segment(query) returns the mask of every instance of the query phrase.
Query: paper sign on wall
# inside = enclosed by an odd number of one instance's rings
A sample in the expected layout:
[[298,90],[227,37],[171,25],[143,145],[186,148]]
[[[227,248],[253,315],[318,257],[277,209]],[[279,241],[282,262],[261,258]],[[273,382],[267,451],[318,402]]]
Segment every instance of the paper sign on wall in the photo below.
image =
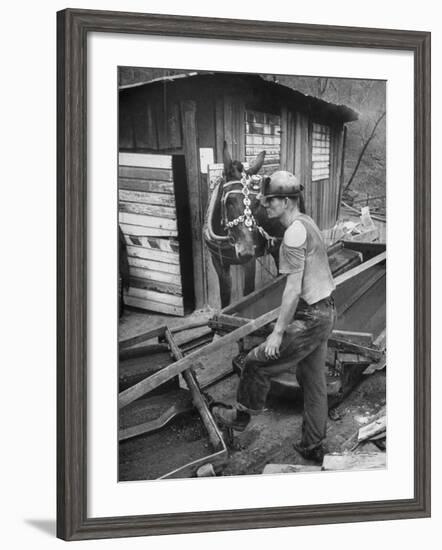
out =
[[207,171],[208,165],[214,164],[214,155],[213,148],[201,148],[199,149],[200,155],[200,165],[201,173],[206,174],[208,173],[208,169]]

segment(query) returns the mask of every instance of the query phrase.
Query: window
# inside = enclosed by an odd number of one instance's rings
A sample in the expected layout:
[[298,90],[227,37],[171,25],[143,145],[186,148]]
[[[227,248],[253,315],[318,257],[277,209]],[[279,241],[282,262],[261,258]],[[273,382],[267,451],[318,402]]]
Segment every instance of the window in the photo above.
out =
[[330,128],[329,126],[313,123],[312,136],[312,181],[328,179],[330,175]]
[[256,111],[247,110],[245,113],[245,136],[246,162],[252,164],[257,156],[262,150],[266,150],[266,155],[264,165],[261,171],[263,173],[269,174],[279,169],[280,163],[281,135],[280,137],[281,120],[279,115],[270,114]]

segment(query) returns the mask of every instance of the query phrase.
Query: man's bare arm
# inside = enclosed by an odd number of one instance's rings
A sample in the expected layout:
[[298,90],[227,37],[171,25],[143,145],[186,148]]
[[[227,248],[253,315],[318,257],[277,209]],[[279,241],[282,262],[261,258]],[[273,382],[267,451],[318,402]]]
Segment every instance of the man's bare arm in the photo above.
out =
[[292,273],[287,276],[286,284],[283,294],[281,308],[279,316],[272,333],[267,337],[265,352],[269,358],[277,358],[279,355],[279,349],[285,330],[292,320],[297,307],[301,291],[303,272]]

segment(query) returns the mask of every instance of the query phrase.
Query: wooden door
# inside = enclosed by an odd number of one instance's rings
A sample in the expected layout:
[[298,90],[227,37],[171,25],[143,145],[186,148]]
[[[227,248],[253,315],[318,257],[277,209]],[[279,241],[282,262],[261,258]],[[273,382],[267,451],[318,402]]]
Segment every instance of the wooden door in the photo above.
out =
[[176,315],[184,315],[182,283],[181,277],[176,205],[175,201],[172,164],[172,156],[120,152],[119,157],[119,223],[127,243],[130,277],[130,287],[125,296],[125,301],[128,305],[151,311]]

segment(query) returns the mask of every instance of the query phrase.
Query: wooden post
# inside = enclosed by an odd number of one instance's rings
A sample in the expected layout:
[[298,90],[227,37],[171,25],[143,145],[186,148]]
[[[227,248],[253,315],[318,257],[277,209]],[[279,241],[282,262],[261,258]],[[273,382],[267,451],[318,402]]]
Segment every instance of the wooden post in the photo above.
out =
[[281,136],[280,159],[280,166],[281,170],[287,170],[287,162],[288,140],[288,111],[287,107],[283,106],[281,110]]
[[189,100],[181,101],[181,106],[183,133],[183,146],[185,158],[189,197],[190,217],[192,237],[195,301],[196,310],[202,308],[207,302],[207,297],[205,281],[205,254],[202,236],[202,230],[204,215],[202,201],[202,192],[200,178],[200,173],[198,143],[196,120],[196,102]]
[[217,97],[215,101],[215,121],[216,143],[216,163],[223,163],[223,146],[225,138],[224,125],[224,102],[223,97]]
[[[218,450],[221,445],[221,439],[219,434],[215,428],[214,422],[211,416],[207,405],[201,393],[195,375],[190,368],[182,372],[183,377],[192,396],[193,403],[200,415],[203,423],[208,433],[209,439],[214,450]],[[166,328],[165,333],[165,337],[169,345],[171,351],[176,361],[184,357],[183,353],[175,342],[169,329]]]
[[340,163],[339,180],[338,185],[339,185],[337,198],[336,213],[336,219],[340,218],[339,217],[343,190],[344,182],[345,157],[345,153],[347,138],[347,127],[344,125],[341,142],[341,159]]

